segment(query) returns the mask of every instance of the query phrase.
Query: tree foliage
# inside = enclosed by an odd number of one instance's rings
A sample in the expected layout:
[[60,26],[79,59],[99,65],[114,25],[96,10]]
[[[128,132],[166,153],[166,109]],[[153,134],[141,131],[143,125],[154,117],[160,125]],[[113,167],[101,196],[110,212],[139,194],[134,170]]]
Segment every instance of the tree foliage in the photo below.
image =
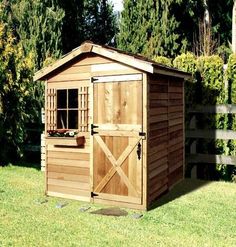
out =
[[208,0],[206,1],[207,5],[207,9],[208,8],[212,23],[212,28],[213,34],[215,34],[219,39],[221,45],[224,44],[228,45],[229,42],[231,42],[232,26],[232,10],[234,1],[232,0]]
[[55,0],[19,0],[15,2],[17,3],[11,5],[14,21],[14,25],[18,36],[23,45],[25,53],[28,54],[32,52],[36,54],[34,61],[35,69],[38,69],[42,67],[43,63],[48,57],[57,58],[61,55],[62,45],[61,37],[62,27],[64,15],[64,11],[58,7]]
[[160,1],[146,0],[148,1],[139,0],[135,1],[131,0],[124,1],[124,9],[121,15],[120,32],[117,38],[118,47],[125,50],[135,53],[140,53],[150,58],[157,55],[166,56],[172,56],[176,53],[179,48],[179,44],[177,42],[179,36],[176,30],[178,23],[173,16],[171,16],[169,10],[171,1]]
[[17,156],[22,155],[22,151],[21,146],[24,140],[24,124],[28,119],[30,115],[29,113],[30,105],[27,105],[32,101],[32,97],[34,93],[31,83],[32,70],[34,65],[31,54],[26,57],[24,53],[22,43],[17,43],[16,39],[13,34],[4,23],[0,22],[0,144],[1,148],[0,157],[0,164],[14,160]]
[[[174,58],[175,56],[188,51],[193,52],[197,51],[195,46],[201,46],[203,41],[208,41],[209,37],[203,40],[202,33],[202,26],[209,26],[208,33],[211,39],[208,43],[216,54],[219,51],[215,48],[222,47],[219,52],[224,56],[229,55],[225,50],[231,40],[231,29],[233,0],[177,0],[170,0],[166,1],[162,0],[155,1],[151,0],[146,1],[142,0],[126,0],[124,3],[124,9],[121,15],[120,32],[117,38],[118,46],[122,49],[136,53],[140,53],[150,57],[158,55],[166,56]],[[207,54],[202,53],[199,55],[212,55],[211,53]]]
[[96,43],[101,44],[111,44],[115,35],[117,29],[117,25],[116,18],[113,12],[113,7],[108,0],[85,0],[81,1],[73,0],[57,0],[59,6],[63,9],[65,13],[65,17],[63,23],[62,35],[63,45],[63,52],[68,52],[78,46],[86,40],[90,40]]

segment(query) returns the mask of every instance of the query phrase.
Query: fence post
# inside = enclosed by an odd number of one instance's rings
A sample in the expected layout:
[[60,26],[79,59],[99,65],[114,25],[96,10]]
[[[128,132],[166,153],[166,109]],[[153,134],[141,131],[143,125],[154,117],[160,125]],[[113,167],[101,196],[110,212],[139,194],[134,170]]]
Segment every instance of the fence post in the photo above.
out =
[[[190,154],[196,154],[196,150],[197,152],[196,147],[197,143],[196,139],[191,143],[190,150]],[[194,114],[190,121],[190,128],[191,130],[195,130],[196,128],[196,117]],[[192,178],[196,179],[197,177],[197,165],[194,165],[191,170],[191,178]]]
[[41,135],[41,171],[45,171],[46,157],[45,141],[45,134],[44,131]]

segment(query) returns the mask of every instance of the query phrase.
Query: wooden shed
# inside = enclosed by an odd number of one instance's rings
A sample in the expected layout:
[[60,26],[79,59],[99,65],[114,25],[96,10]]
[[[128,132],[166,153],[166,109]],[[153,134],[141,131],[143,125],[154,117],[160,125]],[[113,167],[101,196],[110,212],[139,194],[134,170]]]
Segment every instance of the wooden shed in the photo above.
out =
[[153,201],[172,188],[173,185],[183,179],[184,159],[184,80],[189,74],[158,64],[141,56],[134,55],[106,46],[97,45],[87,41],[52,65],[39,71],[35,75],[33,79],[45,81],[45,133],[48,133],[46,139],[46,195],[74,199],[83,201],[122,206],[139,209],[148,209]]

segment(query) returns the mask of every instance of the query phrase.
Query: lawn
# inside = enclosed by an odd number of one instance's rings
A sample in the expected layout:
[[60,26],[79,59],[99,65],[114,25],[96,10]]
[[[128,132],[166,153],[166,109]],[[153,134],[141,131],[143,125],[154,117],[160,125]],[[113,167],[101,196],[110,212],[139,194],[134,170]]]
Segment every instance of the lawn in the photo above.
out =
[[[90,214],[94,210],[106,207],[101,205],[91,205],[80,202],[55,198],[49,198],[47,203],[41,204],[37,201],[43,200],[44,182],[43,173],[35,169],[11,166],[11,167],[0,168],[0,247],[11,246],[41,246],[115,246],[176,246],[236,246],[236,184],[220,182],[206,182],[194,180],[186,180],[178,185],[168,194],[163,197],[153,209],[147,212],[142,212],[143,218],[135,219],[131,216],[139,211],[127,210],[128,215],[123,217],[106,216]],[[64,208],[56,208],[57,202],[68,202]],[[92,207],[87,212],[81,212],[80,208],[88,205]]]

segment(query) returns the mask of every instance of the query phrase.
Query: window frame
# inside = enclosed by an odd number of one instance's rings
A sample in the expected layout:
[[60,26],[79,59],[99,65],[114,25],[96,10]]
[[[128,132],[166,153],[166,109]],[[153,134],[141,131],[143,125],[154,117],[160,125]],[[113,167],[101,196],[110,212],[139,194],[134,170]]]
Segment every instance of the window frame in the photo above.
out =
[[[66,88],[64,89],[56,89],[56,129],[59,130],[65,129],[72,130],[78,130],[79,128],[79,101],[79,89],[77,88]],[[69,107],[69,90],[76,90],[77,92],[77,106],[75,109],[74,107],[72,108]],[[66,107],[64,108],[58,108],[58,91],[66,91]],[[58,121],[58,112],[65,112],[66,116],[66,122],[64,127],[60,128],[57,126],[59,126]],[[69,128],[70,126],[70,122],[69,113],[75,111],[76,111],[77,120],[77,124],[76,124],[75,128]]]

